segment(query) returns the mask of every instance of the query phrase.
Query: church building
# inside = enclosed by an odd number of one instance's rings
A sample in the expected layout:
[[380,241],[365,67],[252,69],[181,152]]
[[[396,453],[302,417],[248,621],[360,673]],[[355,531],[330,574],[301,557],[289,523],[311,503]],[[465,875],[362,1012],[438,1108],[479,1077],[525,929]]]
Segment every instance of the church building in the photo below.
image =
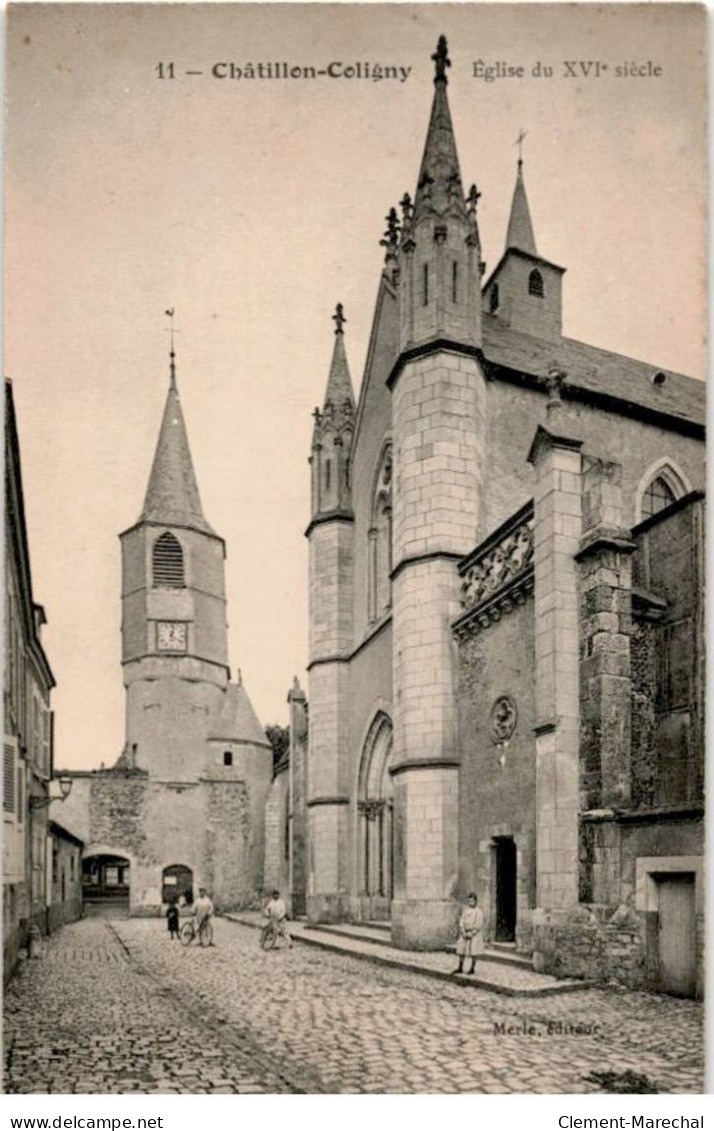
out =
[[433,102],[415,194],[390,211],[383,241],[385,256],[359,399],[355,398],[347,357],[344,311],[337,307],[333,355],[323,407],[316,411],[311,453],[312,514],[309,526],[309,731],[306,780],[306,911],[311,922],[388,920],[394,946],[435,950],[454,940],[460,900],[477,891],[490,940],[532,957],[536,969],[693,996],[702,987],[704,687],[703,522],[705,387],[698,380],[570,339],[563,334],[565,268],[551,261],[533,223],[520,159],[503,254],[489,276],[482,261],[476,186],[464,190],[447,95],[447,45],[442,36],[436,52]]
[[126,744],[113,768],[71,773],[74,789],[62,808],[64,823],[84,841],[83,888],[85,903],[111,903],[135,914],[153,914],[174,899],[190,902],[200,885],[208,888],[218,909],[247,905],[260,894],[263,876],[265,803],[272,776],[272,750],[240,678],[231,682],[228,661],[224,566],[226,545],[204,517],[178,391],[172,348],[169,390],[143,507],[136,522],[120,535],[122,554],[122,660],[126,698]]

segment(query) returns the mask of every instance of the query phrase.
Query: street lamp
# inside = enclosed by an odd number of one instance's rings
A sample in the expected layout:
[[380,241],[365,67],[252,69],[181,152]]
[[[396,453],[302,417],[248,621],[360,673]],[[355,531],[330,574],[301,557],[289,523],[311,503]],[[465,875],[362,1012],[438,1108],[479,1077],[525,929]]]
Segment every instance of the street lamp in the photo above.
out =
[[[71,792],[73,783],[72,779],[68,777],[50,780],[48,794],[36,796],[31,796],[29,803],[31,809],[38,809],[47,807],[54,801],[63,802],[68,798]],[[52,791],[52,786],[56,783],[59,787],[59,793]]]

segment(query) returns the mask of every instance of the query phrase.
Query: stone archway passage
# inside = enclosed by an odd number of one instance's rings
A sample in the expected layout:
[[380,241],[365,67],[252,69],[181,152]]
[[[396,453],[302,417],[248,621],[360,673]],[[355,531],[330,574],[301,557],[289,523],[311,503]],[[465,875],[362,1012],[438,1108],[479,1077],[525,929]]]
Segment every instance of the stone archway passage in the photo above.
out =
[[189,905],[193,903],[193,872],[188,866],[181,864],[174,864],[165,868],[162,874],[162,903],[178,903]]
[[96,854],[82,858],[82,883],[83,901],[86,914],[112,917],[128,915],[130,903],[130,863],[127,857],[110,854]]

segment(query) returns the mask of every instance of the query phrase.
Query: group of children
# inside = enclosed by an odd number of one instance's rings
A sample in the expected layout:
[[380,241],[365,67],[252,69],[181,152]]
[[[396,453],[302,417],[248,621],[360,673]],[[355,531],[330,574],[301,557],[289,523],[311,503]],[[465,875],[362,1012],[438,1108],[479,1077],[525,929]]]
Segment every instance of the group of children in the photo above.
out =
[[[289,947],[293,944],[287,928],[287,911],[285,902],[281,897],[279,891],[274,890],[270,900],[264,909],[264,915],[273,922],[278,932],[287,942]],[[200,933],[201,927],[214,915],[214,906],[205,889],[200,887],[198,898],[192,903],[192,912],[195,922],[196,931]],[[179,938],[180,922],[180,909],[178,901],[171,902],[166,910],[167,927],[171,940]]]
[[[472,976],[475,972],[477,958],[484,950],[483,928],[483,912],[478,906],[478,896],[471,892],[460,916],[456,949],[458,960],[458,966],[454,974],[466,973]],[[264,915],[273,922],[277,930],[290,947],[292,943],[287,927],[287,911],[285,902],[278,891],[274,889],[270,900],[264,909]],[[214,914],[214,907],[204,888],[200,888],[198,897],[193,904],[193,913],[197,930]],[[179,938],[179,907],[176,901],[169,905],[166,913],[168,929],[172,940]],[[470,958],[471,965],[469,971],[464,971],[465,958]]]

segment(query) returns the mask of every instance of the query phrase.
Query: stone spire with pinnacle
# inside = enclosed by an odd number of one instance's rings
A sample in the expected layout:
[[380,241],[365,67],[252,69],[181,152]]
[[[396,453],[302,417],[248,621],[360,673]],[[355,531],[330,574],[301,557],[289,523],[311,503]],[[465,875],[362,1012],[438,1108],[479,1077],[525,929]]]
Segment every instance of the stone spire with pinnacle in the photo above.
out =
[[536,256],[537,250],[523,176],[523,160],[519,157],[516,181],[507,232],[506,243],[506,249],[515,249]]
[[425,212],[442,216],[450,212],[465,218],[466,212],[459,162],[447,94],[447,68],[451,66],[446,40],[443,34],[439,39],[436,51],[432,57],[435,64],[434,93],[428,131],[417,183],[413,219],[415,224]]
[[337,303],[336,311],[332,318],[335,323],[335,339],[324,404],[325,411],[330,404],[335,409],[349,405],[353,412],[355,405],[353,387],[348,365],[344,341],[344,326],[347,320],[344,314],[343,304]]
[[447,93],[447,70],[451,66],[446,39],[442,34],[432,57],[435,67],[432,107],[414,201],[406,194],[401,202],[402,217],[398,227],[398,247],[395,252],[395,217],[390,211],[387,234],[381,243],[387,248],[388,274],[399,292],[400,349],[404,351],[439,339],[478,347],[481,337],[481,313],[480,282],[482,266],[477,217],[478,191],[474,185],[466,199],[464,191]]
[[167,398],[143,507],[139,521],[150,521],[164,524],[185,526],[210,534],[214,533],[204,516],[190,450],[187,432],[180,401],[176,377],[175,348],[172,340],[170,355],[170,378]]
[[323,409],[315,408],[311,458],[312,472],[312,510],[314,515],[332,511],[349,509],[351,496],[348,468],[355,413],[355,398],[346,354],[344,328],[346,321],[343,305],[338,302],[333,319],[335,326],[335,338]]

